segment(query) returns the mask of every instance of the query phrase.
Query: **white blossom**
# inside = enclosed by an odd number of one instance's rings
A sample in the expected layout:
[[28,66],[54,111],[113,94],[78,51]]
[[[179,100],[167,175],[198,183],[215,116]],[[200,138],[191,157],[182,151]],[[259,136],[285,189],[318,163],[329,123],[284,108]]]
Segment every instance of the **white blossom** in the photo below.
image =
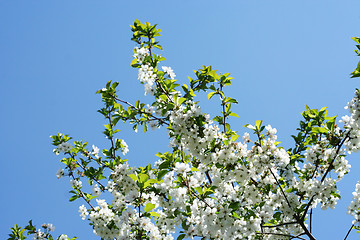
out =
[[95,196],[100,196],[101,192],[101,191],[100,187],[96,184],[94,186],[93,184],[92,191]]
[[83,205],[82,204],[79,208],[79,211],[81,218],[82,216],[82,220],[85,220],[88,214],[88,212],[85,206]]
[[56,174],[56,177],[59,179],[64,176],[64,169],[60,168],[59,168]]
[[171,67],[162,66],[163,71],[168,74],[171,79],[175,79],[176,75],[173,71]]
[[59,238],[58,240],[68,240],[68,236],[64,234],[62,234]]
[[97,158],[98,158],[99,150],[99,148],[94,145],[92,145],[92,150],[91,154],[95,156]]
[[70,184],[74,187],[79,189],[82,188],[82,182],[79,180],[75,179],[71,179],[70,182]]
[[72,147],[72,146],[71,144],[67,142],[62,142],[64,143],[59,144],[57,148],[59,150],[57,151],[63,152],[65,153],[70,151]]

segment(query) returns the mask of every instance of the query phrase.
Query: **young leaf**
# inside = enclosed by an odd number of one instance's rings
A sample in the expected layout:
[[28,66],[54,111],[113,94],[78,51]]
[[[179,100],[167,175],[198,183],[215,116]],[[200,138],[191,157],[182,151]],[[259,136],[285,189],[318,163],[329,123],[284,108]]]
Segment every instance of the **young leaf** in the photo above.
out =
[[147,203],[144,209],[145,212],[148,212],[155,208],[155,204],[149,203]]

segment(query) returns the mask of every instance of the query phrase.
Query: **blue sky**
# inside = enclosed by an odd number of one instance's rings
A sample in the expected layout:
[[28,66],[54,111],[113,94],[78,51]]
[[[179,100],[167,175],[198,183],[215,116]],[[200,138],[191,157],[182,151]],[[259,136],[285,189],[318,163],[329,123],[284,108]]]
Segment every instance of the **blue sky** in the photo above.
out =
[[[1,83],[0,106],[0,136],[2,175],[0,234],[0,239],[6,239],[10,228],[16,223],[24,226],[30,218],[38,225],[49,222],[56,226],[56,233],[64,233],[84,239],[97,239],[87,222],[81,220],[77,212],[80,200],[73,203],[68,202],[70,185],[66,178],[57,180],[55,174],[60,165],[60,157],[53,154],[49,135],[61,132],[69,134],[76,140],[83,140],[102,148],[108,145],[102,133],[104,121],[96,111],[102,106],[100,97],[94,93],[109,80],[120,81],[119,95],[122,99],[133,102],[139,99],[150,102],[138,80],[136,70],[130,67],[134,43],[130,41],[131,33],[129,25],[136,19],[158,24],[163,31],[159,39],[165,50],[161,54],[168,59],[164,64],[173,68],[179,80],[185,84],[188,76],[193,76],[193,70],[209,64],[223,73],[230,72],[235,79],[231,88],[225,90],[229,96],[236,98],[240,103],[234,107],[240,118],[232,121],[233,127],[242,134],[245,130],[242,126],[260,119],[278,129],[278,136],[284,147],[291,147],[293,143],[290,137],[295,131],[305,104],[313,108],[328,106],[329,114],[342,116],[347,113],[343,108],[352,97],[355,88],[360,86],[359,79],[350,79],[349,75],[359,60],[354,54],[355,44],[351,37],[360,35],[360,2],[356,0],[348,1],[323,0],[285,1],[189,1],[69,1],[18,1],[0,0],[0,79]],[[315,211],[314,234],[320,239],[343,239],[353,219],[346,214],[346,207],[350,202],[355,185],[360,176],[360,154],[354,154],[348,157],[353,168],[340,185],[342,199],[338,204],[337,210]],[[167,150],[168,141],[164,128],[145,134],[132,132],[128,126],[121,125],[120,137],[128,143],[130,150],[127,156],[132,166],[140,166],[156,161],[155,152]],[[202,100],[204,112],[216,113],[220,108],[216,101],[207,102]],[[354,231],[349,239],[358,239]]]

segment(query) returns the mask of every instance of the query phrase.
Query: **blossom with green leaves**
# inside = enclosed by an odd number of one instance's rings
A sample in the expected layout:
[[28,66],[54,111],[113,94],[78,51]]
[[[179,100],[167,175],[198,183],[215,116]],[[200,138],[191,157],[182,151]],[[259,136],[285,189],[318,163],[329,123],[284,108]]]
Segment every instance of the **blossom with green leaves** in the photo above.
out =
[[[209,66],[202,66],[186,84],[180,84],[172,68],[162,64],[166,59],[159,54],[162,48],[158,40],[161,31],[157,26],[135,20],[131,28],[136,45],[130,65],[138,71],[138,77],[150,101],[130,103],[118,96],[116,88],[120,83],[110,81],[99,91],[104,105],[98,112],[103,116],[106,122],[103,133],[109,141],[109,147],[101,150],[94,145],[88,148],[88,143],[82,140],[72,141],[71,136],[61,133],[51,136],[56,154],[63,154],[62,165],[56,174],[58,178],[65,176],[70,178],[70,201],[82,201],[79,211],[81,219],[88,220],[95,234],[104,240],[137,239],[193,239],[198,237],[204,239],[316,239],[312,231],[312,212],[317,206],[322,209],[335,208],[340,196],[338,184],[351,169],[345,154],[360,151],[360,91],[355,89],[355,96],[347,105],[350,114],[338,121],[336,116],[329,116],[326,108],[314,109],[306,106],[296,134],[292,136],[294,140],[294,146],[288,150],[282,147],[278,139],[276,129],[260,120],[244,126],[249,131],[240,136],[229,123],[229,117],[240,117],[231,108],[238,100],[226,95],[225,88],[231,86],[232,78],[229,73],[220,73]],[[136,168],[130,166],[124,157],[129,150],[126,141],[117,137],[120,122],[131,124],[135,132],[140,128],[147,132],[149,125],[152,129],[166,128],[168,134],[171,151],[155,154],[158,158],[155,164]],[[32,233],[35,239],[69,239],[64,233],[57,238],[51,236],[52,225],[43,225],[43,230],[34,228],[31,221],[24,229],[15,225],[9,239],[25,239],[24,232]],[[202,111],[197,95],[204,91],[212,102],[215,96],[219,97],[219,113],[214,117]],[[348,233],[344,233],[346,239],[352,229],[359,229],[360,200],[358,184],[348,213],[355,216]],[[360,77],[359,64],[350,76]],[[106,198],[103,192],[109,192],[112,197]],[[91,191],[86,190],[85,183],[90,186]],[[359,44],[355,52],[359,55]],[[353,38],[358,44],[360,38]]]

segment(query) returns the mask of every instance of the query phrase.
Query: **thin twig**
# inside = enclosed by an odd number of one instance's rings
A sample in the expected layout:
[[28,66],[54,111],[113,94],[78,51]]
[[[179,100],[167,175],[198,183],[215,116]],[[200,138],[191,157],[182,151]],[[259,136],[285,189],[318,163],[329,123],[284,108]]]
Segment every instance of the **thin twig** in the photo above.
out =
[[290,237],[291,239],[296,238],[303,240],[307,240],[305,238],[299,237],[305,233],[299,234],[301,235],[294,236],[289,234],[275,233],[263,232],[265,233],[257,233],[255,234],[262,235],[273,235],[277,236]]
[[294,222],[280,223],[282,224],[272,225],[267,225],[262,227],[271,228],[272,228],[288,225],[295,224],[298,222],[296,221],[292,221]]
[[311,209],[310,212],[310,232],[312,232],[312,217],[313,209]]
[[[83,198],[92,209],[93,211],[97,211],[95,209],[90,202],[91,201],[86,198],[81,190],[82,189],[76,188],[80,193],[80,197]],[[74,176],[72,171],[71,170],[70,174],[74,181],[75,180],[77,179],[74,177]]]
[[125,104],[138,111],[138,113],[142,114],[146,114],[151,116],[154,119],[150,119],[152,122],[152,120],[156,120],[168,126],[170,124],[166,122],[166,118],[159,118],[150,113],[145,112],[140,109],[136,108],[135,106],[128,102],[120,99],[114,96],[112,96],[115,100]]
[[352,225],[348,231],[344,239],[345,240],[346,240],[354,226],[355,226],[353,223]]
[[[92,180],[99,184],[104,190],[105,188],[106,187],[97,180],[98,179],[93,178],[92,179]],[[85,167],[77,160],[74,158],[75,159],[77,164],[85,171],[86,171]]]

